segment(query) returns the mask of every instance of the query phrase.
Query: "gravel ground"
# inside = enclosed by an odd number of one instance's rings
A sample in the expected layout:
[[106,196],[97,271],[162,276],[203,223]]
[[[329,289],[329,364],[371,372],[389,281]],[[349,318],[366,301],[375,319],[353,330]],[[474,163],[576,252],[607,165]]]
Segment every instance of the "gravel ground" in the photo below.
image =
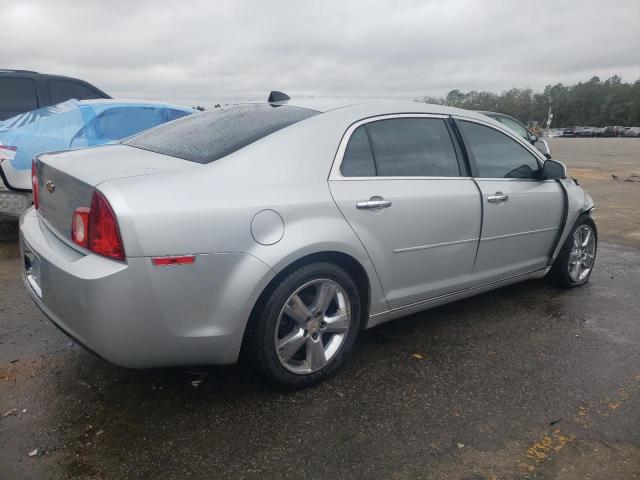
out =
[[[267,386],[247,366],[133,371],[111,366],[76,346],[47,321],[30,300],[20,281],[15,221],[0,221],[0,479],[243,478],[416,478],[471,479],[536,478],[563,479],[640,478],[640,282],[640,181],[624,181],[640,171],[640,139],[551,139],[552,151],[595,197],[601,240],[596,269],[588,286],[572,291],[555,289],[540,281],[526,282],[395,321],[362,334],[345,371],[320,386],[288,394]],[[199,387],[192,386],[192,380],[203,380]]]

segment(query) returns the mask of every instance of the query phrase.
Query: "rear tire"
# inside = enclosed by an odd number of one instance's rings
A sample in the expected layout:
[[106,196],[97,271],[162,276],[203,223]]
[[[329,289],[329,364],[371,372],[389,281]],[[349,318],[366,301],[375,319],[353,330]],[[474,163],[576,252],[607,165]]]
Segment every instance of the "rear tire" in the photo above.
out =
[[349,274],[342,268],[334,264],[322,262],[305,265],[289,274],[271,289],[267,295],[257,316],[252,338],[252,348],[258,367],[267,380],[283,388],[292,389],[304,388],[324,380],[341,368],[354,344],[361,325],[361,307],[358,289]]
[[574,288],[587,283],[593,270],[597,251],[597,230],[594,220],[588,215],[582,215],[577,221],[562,247],[556,260],[546,278],[552,284],[565,288]]

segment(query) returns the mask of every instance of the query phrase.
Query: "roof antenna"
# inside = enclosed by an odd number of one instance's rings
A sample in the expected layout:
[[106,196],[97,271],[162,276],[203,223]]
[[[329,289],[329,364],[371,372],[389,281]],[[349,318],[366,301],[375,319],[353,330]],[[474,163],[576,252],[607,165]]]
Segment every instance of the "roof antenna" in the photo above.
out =
[[267,101],[269,102],[267,103],[285,102],[291,99],[290,98],[287,94],[286,94],[282,92],[278,91],[271,91]]

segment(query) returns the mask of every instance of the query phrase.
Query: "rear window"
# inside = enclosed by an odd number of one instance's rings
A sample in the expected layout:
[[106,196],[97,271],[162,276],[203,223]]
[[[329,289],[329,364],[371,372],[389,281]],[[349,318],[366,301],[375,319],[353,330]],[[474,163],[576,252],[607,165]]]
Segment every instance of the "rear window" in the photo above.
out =
[[320,113],[309,109],[286,106],[273,107],[267,104],[248,104],[216,109],[187,117],[142,133],[124,142],[126,145],[167,155],[202,164],[207,164],[230,154],[281,129]]

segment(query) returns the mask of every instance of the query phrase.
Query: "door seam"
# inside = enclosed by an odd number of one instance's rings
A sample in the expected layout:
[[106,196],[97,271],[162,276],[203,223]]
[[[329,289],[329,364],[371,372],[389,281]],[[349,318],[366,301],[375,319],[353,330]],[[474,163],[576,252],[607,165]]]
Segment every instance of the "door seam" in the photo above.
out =
[[474,273],[476,269],[476,265],[479,253],[480,246],[482,241],[483,230],[484,224],[484,211],[485,207],[484,204],[482,191],[476,179],[472,177],[472,180],[478,191],[480,203],[480,211],[481,215],[480,220],[480,229],[478,237],[478,241],[473,265],[471,273]]

